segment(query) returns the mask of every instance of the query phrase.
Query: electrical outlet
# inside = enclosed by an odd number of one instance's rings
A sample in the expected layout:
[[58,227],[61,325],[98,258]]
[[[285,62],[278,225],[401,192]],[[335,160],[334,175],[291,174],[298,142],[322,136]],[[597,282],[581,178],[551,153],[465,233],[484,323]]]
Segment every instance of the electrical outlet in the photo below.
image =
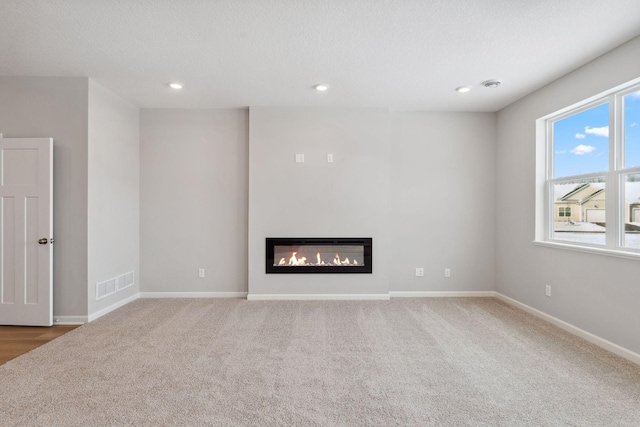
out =
[[205,269],[201,268],[200,270],[199,268],[198,274],[199,278],[204,278],[205,276]]
[[450,278],[451,276],[451,270],[448,268],[444,270],[444,275],[446,278]]
[[551,297],[551,286],[547,285],[546,284],[545,290],[545,294],[547,297]]
[[416,268],[415,271],[415,276],[418,277],[423,277],[424,275],[424,268]]

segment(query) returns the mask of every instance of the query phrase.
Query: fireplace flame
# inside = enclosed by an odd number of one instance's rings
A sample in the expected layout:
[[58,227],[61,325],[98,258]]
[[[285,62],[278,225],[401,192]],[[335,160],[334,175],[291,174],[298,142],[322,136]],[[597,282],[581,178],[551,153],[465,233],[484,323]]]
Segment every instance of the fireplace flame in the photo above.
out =
[[284,257],[280,258],[277,264],[279,266],[283,266],[287,265],[292,266],[321,266],[325,265],[348,266],[353,266],[360,265],[356,259],[351,260],[346,256],[343,260],[337,252],[335,255],[335,257],[332,262],[325,262],[322,258],[320,252],[317,252],[315,258],[315,263],[307,261],[307,257],[301,255],[297,252],[292,252],[288,260]]

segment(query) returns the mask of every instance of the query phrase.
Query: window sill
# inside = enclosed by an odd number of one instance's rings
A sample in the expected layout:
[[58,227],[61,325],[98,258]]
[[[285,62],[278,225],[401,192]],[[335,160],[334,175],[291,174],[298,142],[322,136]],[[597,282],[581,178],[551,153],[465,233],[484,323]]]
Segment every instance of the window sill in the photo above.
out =
[[537,246],[547,247],[570,250],[579,252],[609,256],[629,259],[640,260],[640,252],[636,252],[626,251],[622,249],[614,250],[615,249],[590,247],[551,241],[542,241],[534,240],[533,244]]

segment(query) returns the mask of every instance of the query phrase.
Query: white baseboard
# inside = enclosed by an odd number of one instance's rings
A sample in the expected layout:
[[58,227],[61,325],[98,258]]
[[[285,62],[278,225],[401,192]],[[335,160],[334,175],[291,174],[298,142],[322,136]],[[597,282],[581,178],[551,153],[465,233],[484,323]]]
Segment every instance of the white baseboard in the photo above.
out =
[[268,300],[389,300],[389,294],[247,294],[247,300],[259,301]]
[[496,293],[493,291],[415,291],[394,291],[389,292],[390,298],[401,298],[442,297],[495,297]]
[[84,324],[88,322],[88,316],[54,316],[54,325],[80,325]]
[[88,318],[88,323],[95,320],[121,307],[139,298],[141,294],[137,293],[127,298],[117,302],[103,309],[89,315]]
[[602,348],[628,360],[636,364],[640,365],[640,354],[634,352],[579,328],[557,318],[504,295],[496,292],[494,297],[508,304],[520,309],[552,324],[559,327],[564,330]]
[[140,292],[140,298],[244,298],[247,296],[247,292]]

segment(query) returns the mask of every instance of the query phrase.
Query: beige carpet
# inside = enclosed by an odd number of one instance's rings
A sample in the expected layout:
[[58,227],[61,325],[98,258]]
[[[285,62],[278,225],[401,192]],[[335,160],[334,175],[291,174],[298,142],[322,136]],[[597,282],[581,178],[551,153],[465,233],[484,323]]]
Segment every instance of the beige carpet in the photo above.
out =
[[640,426],[640,368],[542,321],[491,298],[434,299],[380,301],[310,301],[264,302],[237,300],[139,300],[0,367],[0,426],[161,426],[166,425],[273,426]]

